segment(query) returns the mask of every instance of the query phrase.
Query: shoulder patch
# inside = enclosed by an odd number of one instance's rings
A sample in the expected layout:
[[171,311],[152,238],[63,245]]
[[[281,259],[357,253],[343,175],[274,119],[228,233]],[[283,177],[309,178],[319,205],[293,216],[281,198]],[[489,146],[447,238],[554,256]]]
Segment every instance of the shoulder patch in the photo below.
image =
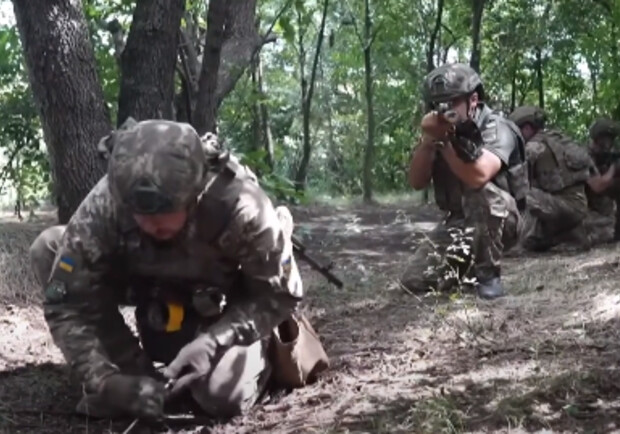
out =
[[59,261],[58,267],[68,273],[72,273],[75,266],[75,261],[70,257],[66,256],[62,256]]
[[534,160],[544,153],[546,149],[546,145],[542,142],[535,140],[537,141],[531,141],[527,142],[525,146],[526,154],[528,160]]
[[490,120],[492,121],[487,122],[481,132],[482,140],[483,138],[484,143],[487,143],[495,141],[497,137],[497,122],[494,120]]

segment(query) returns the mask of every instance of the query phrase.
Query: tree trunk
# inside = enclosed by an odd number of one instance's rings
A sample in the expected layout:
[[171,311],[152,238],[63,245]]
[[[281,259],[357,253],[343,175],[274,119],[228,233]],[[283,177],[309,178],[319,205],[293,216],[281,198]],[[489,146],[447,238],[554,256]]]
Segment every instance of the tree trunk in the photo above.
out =
[[538,104],[541,109],[544,109],[544,87],[543,66],[542,51],[540,47],[535,47],[535,54],[536,58],[535,62],[536,74],[537,85],[538,95]]
[[372,164],[374,160],[375,134],[375,123],[373,99],[373,76],[371,50],[374,35],[372,35],[372,26],[369,0],[365,0],[365,22],[364,26],[365,32],[363,52],[364,52],[365,80],[365,92],[367,107],[367,140],[364,152],[363,171],[363,199],[366,204],[372,202]]
[[227,95],[231,92],[246,69],[251,63],[255,55],[263,45],[263,38],[259,35],[256,24],[256,0],[245,0],[243,1],[231,1],[227,8],[224,37],[222,48],[220,68],[218,72],[217,101],[218,107]]
[[317,38],[310,78],[307,82],[302,69],[301,81],[302,85],[302,118],[303,144],[302,157],[295,179],[296,188],[299,192],[305,190],[308,170],[312,147],[310,132],[310,125],[311,105],[315,84],[317,68],[323,41],[327,15],[329,0],[324,0],[323,5],[322,16]]
[[258,53],[256,57],[257,69],[257,81],[259,101],[258,108],[259,106],[259,116],[261,136],[262,143],[266,152],[266,162],[272,171],[275,163],[274,158],[274,150],[273,137],[270,125],[270,121],[269,110],[265,101],[266,99],[266,95],[264,91],[263,81],[262,64],[260,53]]
[[[436,68],[433,60],[433,55],[435,51],[435,46],[437,41],[437,37],[441,28],[444,5],[444,0],[437,0],[437,12],[434,27],[430,37],[426,55],[426,69],[428,74]],[[429,201],[430,189],[426,187],[423,191],[423,202],[428,203]],[[425,111],[428,112],[432,110],[431,104],[427,101],[425,105]],[[447,57],[447,49],[445,55]]]
[[516,106],[517,90],[517,71],[519,66],[519,62],[518,61],[514,61],[513,63],[513,67],[511,81],[511,92],[510,113],[511,113],[515,110]]
[[39,113],[50,159],[52,176],[54,183],[54,198],[58,207],[58,216],[60,223],[66,223],[89,191],[105,172],[104,160],[97,157],[96,144],[111,128],[102,89],[97,76],[95,59],[81,2],[77,0],[13,0],[14,9],[29,76],[30,83]]
[[185,8],[185,0],[138,0],[134,11],[133,18],[126,45],[121,56],[121,74],[117,125],[121,125],[130,115],[137,120],[152,119],[173,119],[174,78],[177,56],[178,38],[181,21]]
[[476,72],[480,73],[481,47],[481,25],[485,2],[485,0],[473,0],[472,5],[472,50],[470,60],[470,65]]
[[208,132],[217,133],[216,127],[217,109],[217,97],[216,93],[218,85],[218,73],[220,65],[222,50],[222,45],[224,41],[224,28],[228,13],[229,3],[227,0],[210,0],[207,16],[207,30],[201,70],[198,86],[198,94],[196,100],[195,112],[192,116],[192,122],[198,133],[202,135]]

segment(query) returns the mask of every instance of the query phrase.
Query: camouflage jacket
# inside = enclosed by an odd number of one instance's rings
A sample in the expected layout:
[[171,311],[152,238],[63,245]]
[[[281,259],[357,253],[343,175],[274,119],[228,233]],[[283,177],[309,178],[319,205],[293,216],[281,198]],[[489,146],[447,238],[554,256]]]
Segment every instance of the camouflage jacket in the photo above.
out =
[[55,296],[44,301],[44,313],[54,339],[70,365],[74,379],[84,384],[86,392],[97,392],[103,378],[120,370],[107,356],[102,339],[113,340],[108,334],[121,329],[126,333],[126,326],[118,313],[120,298],[116,294],[124,292],[126,282],[154,278],[198,282],[235,292],[235,276],[242,274],[244,295],[228,308],[216,323],[207,329],[222,346],[247,345],[265,336],[294,310],[303,295],[302,283],[292,254],[290,234],[286,234],[269,199],[243,166],[237,165],[238,170],[234,178],[239,188],[222,190],[222,194],[234,194],[232,212],[225,217],[221,231],[214,235],[212,230],[213,214],[221,212],[217,201],[219,193],[210,195],[222,174],[214,174],[192,212],[182,233],[169,243],[158,244],[139,232],[130,214],[115,202],[110,192],[107,176],[103,177],[83,201],[66,227],[55,261],[48,286],[56,289]]

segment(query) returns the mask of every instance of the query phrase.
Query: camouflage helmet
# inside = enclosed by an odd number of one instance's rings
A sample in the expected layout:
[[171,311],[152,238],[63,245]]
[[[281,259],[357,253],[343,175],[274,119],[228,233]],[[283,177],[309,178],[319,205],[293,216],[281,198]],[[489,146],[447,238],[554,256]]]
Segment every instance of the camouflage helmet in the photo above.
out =
[[454,63],[440,66],[429,73],[425,78],[424,92],[426,101],[434,103],[447,102],[457,97],[471,94],[475,91],[478,92],[480,99],[484,100],[484,92],[482,82],[479,76],[470,66],[460,63]]
[[160,214],[184,209],[195,200],[205,186],[206,159],[200,137],[193,127],[188,124],[164,120],[147,120],[139,122],[134,121],[116,131],[110,136],[112,143],[107,146],[111,148],[108,167],[108,181],[113,197],[122,204],[130,208],[132,212],[139,214]]
[[605,135],[613,137],[620,135],[620,124],[617,122],[610,119],[604,118],[600,118],[595,121],[589,128],[589,133],[591,138],[595,139]]
[[534,128],[542,128],[545,126],[546,118],[546,114],[543,109],[537,106],[520,106],[511,113],[508,118],[512,121],[519,127],[521,127],[529,122]]

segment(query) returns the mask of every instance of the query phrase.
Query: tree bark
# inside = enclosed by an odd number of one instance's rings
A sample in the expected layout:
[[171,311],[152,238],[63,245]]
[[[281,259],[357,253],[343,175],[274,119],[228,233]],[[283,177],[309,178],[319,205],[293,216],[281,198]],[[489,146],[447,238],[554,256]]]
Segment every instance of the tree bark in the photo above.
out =
[[472,50],[470,60],[470,65],[476,72],[480,73],[481,47],[481,36],[480,38],[483,12],[484,10],[485,0],[473,0],[472,5]]
[[312,147],[310,131],[310,127],[311,105],[315,86],[316,74],[324,36],[329,0],[324,0],[323,5],[321,21],[317,37],[317,41],[309,80],[307,82],[302,68],[301,82],[302,84],[302,111],[303,149],[302,157],[295,179],[296,188],[299,192],[305,190],[308,170]]
[[49,155],[54,186],[54,198],[58,208],[59,223],[66,223],[89,191],[105,172],[105,162],[97,156],[96,144],[111,128],[102,90],[96,71],[96,63],[81,2],[77,0],[13,0],[14,10],[29,76],[29,80],[41,120],[43,132]]
[[224,39],[222,50],[220,68],[218,72],[217,101],[218,107],[222,101],[234,88],[237,82],[251,63],[253,58],[263,45],[263,38],[259,35],[255,21],[257,0],[245,0],[243,1],[231,1],[228,8],[225,25]]
[[365,94],[367,106],[367,137],[366,146],[364,151],[363,172],[363,177],[362,181],[363,187],[363,199],[366,204],[372,202],[372,170],[374,158],[375,138],[375,122],[373,98],[373,79],[372,56],[371,50],[374,37],[372,29],[372,25],[369,0],[365,0],[364,39],[363,54],[364,52],[365,80]]
[[152,119],[173,119],[174,80],[180,24],[185,8],[185,0],[138,0],[134,10],[133,19],[125,47],[121,56],[121,74],[117,125],[121,125],[130,115],[137,120]]
[[198,85],[198,94],[196,100],[195,112],[192,116],[192,122],[198,133],[202,135],[208,132],[217,133],[216,127],[217,109],[218,105],[217,101],[218,73],[220,67],[224,34],[225,24],[228,14],[228,10],[230,2],[226,0],[210,0],[207,16],[207,30],[201,70]]

